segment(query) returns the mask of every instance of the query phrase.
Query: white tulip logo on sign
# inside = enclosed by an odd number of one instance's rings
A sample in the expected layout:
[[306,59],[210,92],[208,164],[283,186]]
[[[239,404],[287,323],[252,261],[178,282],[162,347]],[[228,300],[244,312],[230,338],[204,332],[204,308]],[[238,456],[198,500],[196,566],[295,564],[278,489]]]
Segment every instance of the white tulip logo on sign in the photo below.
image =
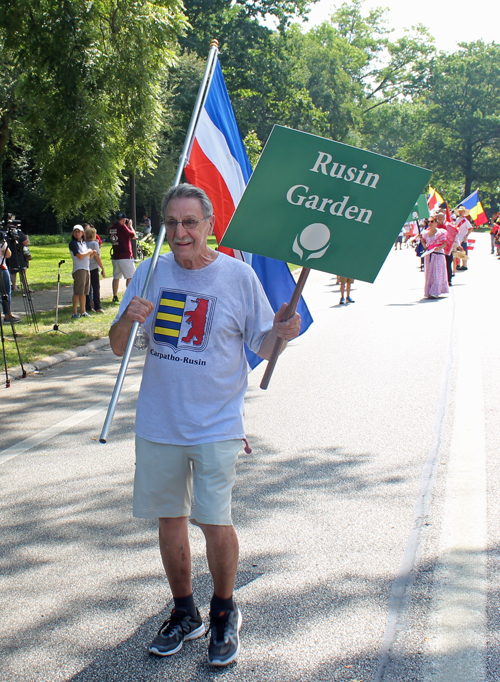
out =
[[314,223],[309,225],[299,234],[295,238],[292,248],[293,252],[297,254],[302,261],[305,251],[310,253],[304,260],[321,258],[329,248],[331,235],[328,227],[322,223]]

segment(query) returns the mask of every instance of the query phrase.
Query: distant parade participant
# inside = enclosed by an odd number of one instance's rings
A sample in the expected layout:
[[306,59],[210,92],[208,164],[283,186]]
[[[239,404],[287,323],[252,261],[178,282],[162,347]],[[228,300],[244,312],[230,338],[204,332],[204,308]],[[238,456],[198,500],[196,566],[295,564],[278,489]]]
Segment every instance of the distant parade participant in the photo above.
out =
[[491,250],[491,254],[494,255],[500,256],[500,212],[494,212],[491,217],[489,223],[490,228]]
[[[457,220],[456,225],[459,229],[458,238],[459,243],[466,254],[468,250],[467,239],[473,228],[467,217],[469,214],[469,210],[460,205],[457,210]],[[467,264],[466,266],[467,261],[461,260],[462,265],[456,267],[456,271],[464,271],[468,269]]]
[[452,284],[452,279],[454,275],[453,270],[453,257],[452,252],[454,249],[457,241],[459,230],[453,222],[447,218],[444,209],[440,209],[434,213],[434,215],[437,221],[438,228],[442,228],[446,229],[447,235],[445,246],[443,248],[445,254],[448,282],[451,287]]
[[135,230],[127,224],[127,219],[125,213],[118,213],[117,220],[108,230],[108,236],[112,246],[111,253],[113,268],[113,280],[112,284],[113,298],[113,303],[119,303],[118,295],[119,281],[124,276],[127,288],[135,272],[135,266],[131,240],[136,238]]
[[448,280],[446,266],[446,261],[444,251],[447,235],[446,229],[438,227],[437,219],[435,215],[431,215],[428,220],[428,228],[422,232],[421,236],[422,242],[426,249],[424,256],[424,268],[425,274],[424,297],[433,299],[438,298],[441,294],[449,292]]

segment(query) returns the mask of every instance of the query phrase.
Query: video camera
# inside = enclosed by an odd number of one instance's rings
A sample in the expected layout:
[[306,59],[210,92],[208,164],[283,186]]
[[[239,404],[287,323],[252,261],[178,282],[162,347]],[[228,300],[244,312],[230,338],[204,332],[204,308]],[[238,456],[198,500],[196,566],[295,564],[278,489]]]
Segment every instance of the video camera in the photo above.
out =
[[21,240],[21,221],[16,219],[12,214],[5,214],[0,224],[0,246],[7,242],[7,245],[11,251],[11,256],[9,260],[9,269],[12,272],[28,267]]
[[21,221],[13,218],[11,214],[6,214],[1,222],[1,227],[0,232],[4,241],[6,239],[10,239],[19,240],[19,232],[21,228]]

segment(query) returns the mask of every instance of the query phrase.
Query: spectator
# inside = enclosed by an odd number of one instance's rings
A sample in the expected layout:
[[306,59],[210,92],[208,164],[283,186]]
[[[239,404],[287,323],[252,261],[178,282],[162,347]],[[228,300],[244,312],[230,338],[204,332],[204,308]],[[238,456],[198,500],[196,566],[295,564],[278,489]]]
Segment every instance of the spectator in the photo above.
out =
[[143,227],[144,234],[146,235],[151,233],[151,221],[146,213],[143,217],[142,227]]
[[20,322],[22,319],[12,314],[11,309],[11,280],[9,271],[6,262],[7,259],[11,257],[11,251],[7,244],[6,239],[0,245],[0,293],[5,322]]
[[[72,239],[69,244],[69,248],[73,261],[73,278],[74,282],[73,293],[73,309],[71,319],[77,319],[80,317],[91,317],[85,310],[86,300],[86,295],[88,295],[90,287],[90,259],[94,257],[96,252],[88,248],[85,242],[83,227],[80,225],[75,225],[72,234]],[[78,301],[80,304],[80,316],[77,311],[78,305]]]
[[[100,253],[100,245],[96,238],[96,231],[93,226],[89,225],[85,230],[85,237],[87,248],[95,251],[95,256],[90,261],[90,287],[91,291],[87,298],[87,311],[89,308],[99,313],[105,313],[101,306],[100,292],[99,269],[104,279],[105,277],[105,272]],[[93,302],[93,308],[91,304]]]
[[136,238],[135,230],[127,224],[127,219],[125,213],[118,213],[117,220],[108,230],[108,235],[112,246],[111,255],[113,266],[113,281],[112,285],[113,295],[113,303],[119,303],[118,295],[119,281],[124,276],[127,288],[135,272],[135,267],[132,246],[132,239]]
[[[14,227],[13,229],[16,235],[15,242],[16,249],[11,243],[11,255],[7,260],[7,264],[10,274],[12,285],[12,291],[19,291],[16,283],[17,273],[21,271],[25,272],[28,267],[27,255],[31,258],[28,248],[30,242],[28,237],[19,227]],[[6,217],[7,223],[15,221],[15,215],[8,213]],[[22,284],[26,278],[21,277]]]

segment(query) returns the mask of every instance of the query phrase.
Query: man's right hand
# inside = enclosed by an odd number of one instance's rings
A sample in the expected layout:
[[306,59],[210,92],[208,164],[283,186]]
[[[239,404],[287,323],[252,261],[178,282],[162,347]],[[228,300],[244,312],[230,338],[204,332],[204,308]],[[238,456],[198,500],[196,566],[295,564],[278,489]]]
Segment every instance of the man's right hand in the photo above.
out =
[[134,322],[144,323],[146,319],[154,309],[154,305],[149,301],[136,295],[131,301],[124,312],[116,323],[112,325],[109,334],[111,348],[117,356],[123,356],[126,349],[131,330]]
[[151,314],[154,309],[154,305],[149,300],[136,296],[130,302],[122,316],[125,317],[133,323],[135,321],[139,321],[140,323],[144,323],[147,317]]

